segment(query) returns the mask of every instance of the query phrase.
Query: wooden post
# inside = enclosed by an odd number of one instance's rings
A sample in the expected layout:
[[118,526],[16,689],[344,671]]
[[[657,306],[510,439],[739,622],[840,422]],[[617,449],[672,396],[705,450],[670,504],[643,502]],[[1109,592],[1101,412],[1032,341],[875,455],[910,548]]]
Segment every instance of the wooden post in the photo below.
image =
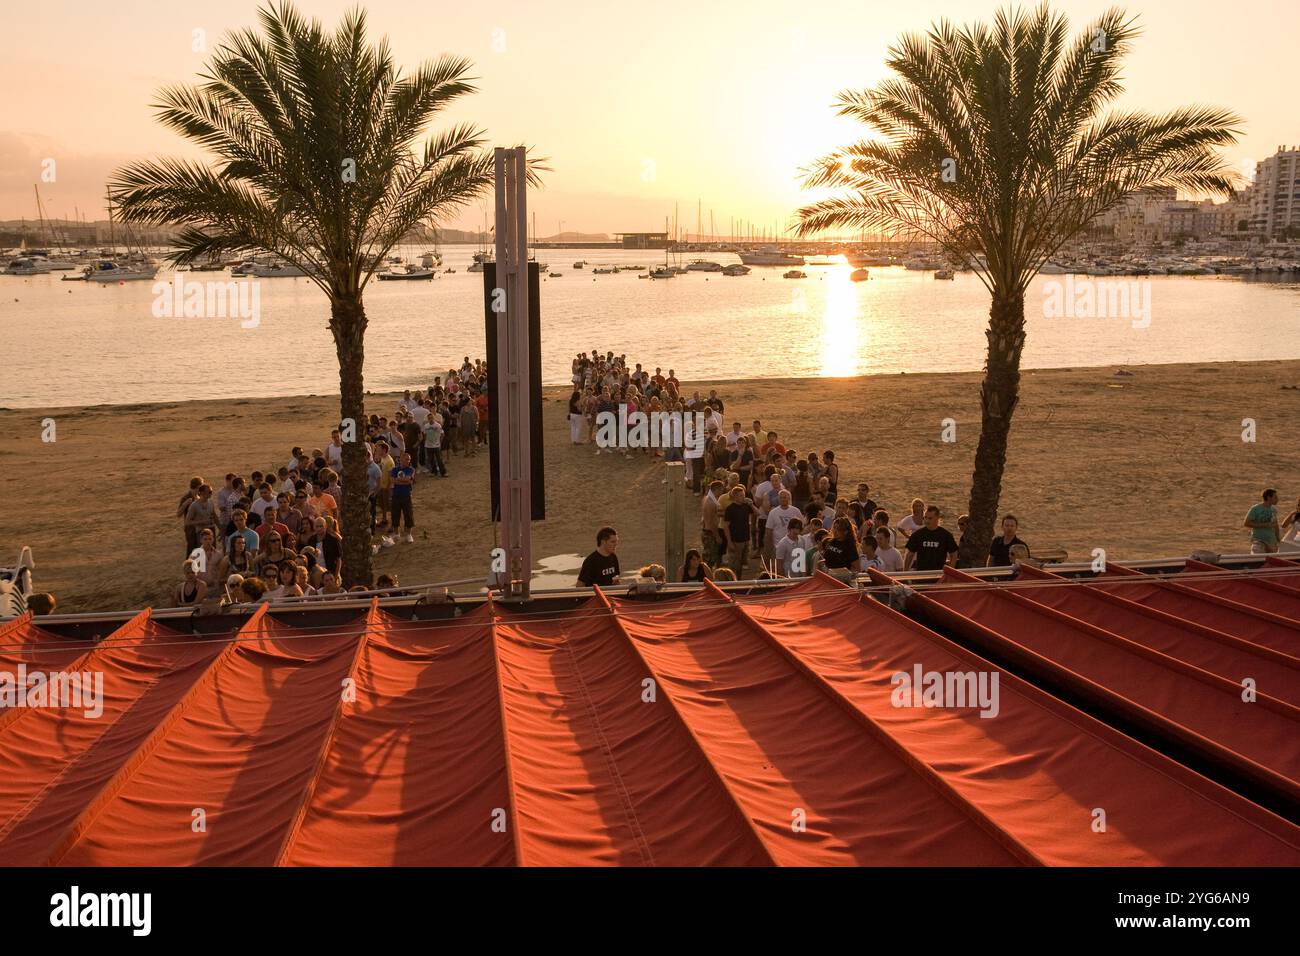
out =
[[670,582],[674,581],[684,559],[685,543],[685,465],[681,462],[670,462],[665,465],[666,470],[665,513],[665,551],[664,555],[666,574],[666,579]]

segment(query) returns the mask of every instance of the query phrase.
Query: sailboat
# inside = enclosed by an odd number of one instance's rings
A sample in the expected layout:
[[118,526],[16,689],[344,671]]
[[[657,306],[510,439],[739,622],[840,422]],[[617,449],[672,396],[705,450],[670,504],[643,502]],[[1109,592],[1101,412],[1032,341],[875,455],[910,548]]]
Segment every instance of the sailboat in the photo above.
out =
[[[536,214],[534,211],[533,218],[533,227],[532,246],[529,253],[529,262],[537,262],[536,247]],[[538,265],[539,274],[546,273],[548,268],[548,263],[540,262]]]
[[[669,253],[667,240],[665,243],[665,261],[663,266],[652,269],[649,274],[649,278],[654,279],[669,279],[677,276],[677,270],[669,264]],[[665,234],[668,234],[668,221],[666,217],[665,222]]]
[[[100,259],[85,267],[81,277],[84,281],[100,283],[114,283],[154,279],[159,268],[157,263],[145,254],[142,247],[134,241],[134,237],[129,227],[123,224],[124,237],[127,253],[123,258]],[[110,244],[115,246],[115,239],[113,234],[114,216],[114,204],[110,194],[108,207],[110,228]]]
[[486,208],[484,208],[484,229],[479,235],[480,250],[473,254],[473,263],[468,267],[467,272],[480,273],[484,271],[484,264],[494,262],[494,253],[488,250],[482,238],[488,233]]

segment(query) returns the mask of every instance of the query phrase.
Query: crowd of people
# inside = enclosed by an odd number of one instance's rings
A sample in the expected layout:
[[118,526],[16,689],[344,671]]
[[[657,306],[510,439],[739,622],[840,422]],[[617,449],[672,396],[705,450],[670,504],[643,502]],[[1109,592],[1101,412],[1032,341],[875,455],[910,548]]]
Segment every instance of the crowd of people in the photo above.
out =
[[[715,389],[684,394],[674,370],[628,364],[626,356],[593,350],[573,358],[569,420],[573,445],[593,443],[601,413],[679,412],[687,422],[703,421],[704,437],[683,434],[681,444],[621,450],[685,462],[687,482],[700,497],[700,547],[690,549],[673,580],[691,581],[808,576],[821,569],[843,577],[874,568],[886,573],[956,567],[968,516],[958,516],[956,536],[945,526],[942,508],[916,497],[898,522],[873,498],[869,484],[859,481],[851,494],[841,492],[841,466],[833,449],[801,453],[756,418],[747,431],[738,419],[726,425],[724,401]],[[175,509],[183,527],[186,556],[172,602],[180,606],[211,602],[277,601],[302,596],[342,594],[342,543],[339,522],[344,431],[335,428],[325,449],[293,447],[288,462],[245,476],[229,472],[219,490],[196,475]],[[423,391],[405,391],[392,416],[371,415],[363,427],[373,551],[413,541],[415,522],[412,491],[420,471],[445,479],[453,455],[472,456],[487,442],[490,423],[486,362],[465,357],[461,367],[439,376]],[[1300,550],[1300,504],[1282,519],[1276,490],[1268,489],[1246,517],[1253,553]],[[578,576],[580,585],[620,583],[616,530],[605,526]],[[1005,514],[982,565],[1013,568],[1033,560],[1014,514]],[[640,568],[636,577],[664,582],[668,575],[659,565]],[[397,585],[389,575],[379,587]],[[596,454],[617,450],[598,446]]]
[[[217,490],[200,476],[193,477],[175,509],[186,542],[182,578],[171,595],[173,606],[286,600],[295,597],[343,594],[342,555],[339,510],[342,494],[344,426],[341,422],[324,448],[293,447],[287,462],[245,475],[229,472]],[[392,416],[372,414],[362,425],[371,531],[376,538],[372,551],[414,541],[413,487],[421,470],[436,478],[448,477],[447,461],[455,454],[472,457],[488,439],[487,365],[466,356],[461,367],[439,376],[422,392],[405,391]],[[379,579],[379,588],[398,586],[390,574]]]
[[[956,563],[968,516],[957,517],[957,537],[943,525],[943,510],[918,498],[911,501],[909,513],[897,522],[872,498],[868,483],[858,482],[853,496],[841,493],[840,464],[833,449],[803,453],[785,444],[778,432],[754,418],[748,430],[735,418],[726,426],[726,404],[715,389],[684,394],[674,370],[629,363],[626,356],[595,350],[577,355],[571,362],[573,388],[567,411],[573,445],[594,443],[601,414],[683,412],[688,423],[681,447],[622,448],[625,457],[638,452],[685,463],[686,481],[700,497],[700,548],[689,552],[676,580],[703,580],[721,575],[744,580],[751,572],[763,576],[804,576],[822,568],[833,573],[859,573],[873,567],[885,572],[938,569]],[[1018,518],[1007,514],[983,564],[1008,567],[1031,560],[1028,546],[1018,537]],[[580,572],[579,584],[601,583],[618,564],[608,542],[618,543],[613,528],[603,528],[598,546]],[[702,421],[705,434],[691,443],[690,422]],[[598,447],[595,454],[614,453],[614,448]],[[684,453],[689,446],[699,454]]]

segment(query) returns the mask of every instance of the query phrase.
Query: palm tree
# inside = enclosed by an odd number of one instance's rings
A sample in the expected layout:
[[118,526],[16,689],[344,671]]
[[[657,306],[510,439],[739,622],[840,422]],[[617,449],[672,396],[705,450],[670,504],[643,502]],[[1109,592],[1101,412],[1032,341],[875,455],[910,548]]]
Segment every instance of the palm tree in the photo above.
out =
[[118,171],[109,187],[124,221],[182,227],[172,259],[178,266],[219,254],[267,252],[296,264],[329,297],[331,330],[339,364],[341,420],[359,430],[343,447],[343,574],[346,585],[371,583],[371,558],[364,437],[364,289],[388,251],[411,230],[477,198],[493,183],[494,163],[479,130],[467,125],[453,126],[419,144],[425,126],[453,100],[473,92],[466,59],[444,55],[405,76],[395,64],[387,40],[369,44],[364,10],[348,12],[332,35],[284,2],[259,9],[261,32],[251,29],[232,34],[217,48],[199,86],[170,86],[159,93],[158,120],[213,154],[210,164],[168,158],[135,163]]
[[1002,10],[989,23],[958,27],[941,20],[925,36],[907,35],[890,49],[887,64],[898,75],[869,90],[842,92],[838,112],[859,119],[876,134],[819,160],[806,172],[805,187],[847,190],[798,210],[798,232],[807,236],[835,226],[894,232],[927,239],[976,273],[991,295],[987,356],[981,393],[981,431],[976,453],[961,558],[982,564],[992,538],[1012,418],[1018,401],[1026,287],[1046,261],[1097,216],[1137,189],[1173,186],[1204,193],[1230,194],[1232,177],[1215,149],[1236,141],[1238,117],[1225,111],[1196,105],[1157,115],[1102,109],[1121,92],[1119,66],[1138,32],[1134,19],[1114,8],[1071,41],[1067,20],[1044,5],[1032,11]]

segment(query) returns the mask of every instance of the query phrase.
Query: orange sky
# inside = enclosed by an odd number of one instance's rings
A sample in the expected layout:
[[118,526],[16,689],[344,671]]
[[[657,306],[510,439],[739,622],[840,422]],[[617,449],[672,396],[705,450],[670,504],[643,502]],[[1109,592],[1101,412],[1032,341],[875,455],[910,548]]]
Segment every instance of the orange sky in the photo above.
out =
[[[782,226],[805,197],[798,186],[798,167],[857,136],[860,126],[834,116],[830,105],[839,89],[868,87],[883,76],[883,52],[902,32],[923,30],[937,18],[984,18],[999,4],[982,0],[922,0],[909,4],[830,0],[805,5],[767,0],[632,3],[621,0],[504,0],[496,7],[476,2],[367,2],[372,33],[388,35],[399,63],[409,67],[446,51],[472,58],[481,91],[447,112],[446,120],[478,122],[499,145],[526,141],[552,160],[546,188],[529,199],[543,237],[559,229],[598,232],[659,229],[679,202],[683,228],[694,232],[697,198],[723,233],[733,217]],[[7,91],[0,117],[0,218],[35,217],[32,184],[40,180],[42,159],[57,160],[57,180],[40,186],[48,215],[103,218],[103,181],[123,161],[157,153],[184,154],[188,147],[153,120],[150,105],[159,86],[193,78],[205,58],[192,50],[193,30],[204,29],[209,47],[227,30],[254,24],[254,0],[85,3],[81,0],[44,0],[6,8],[0,44],[0,87]],[[1227,107],[1246,118],[1245,136],[1227,157],[1238,170],[1300,139],[1294,72],[1295,0],[1256,0],[1236,8],[1207,0],[1148,0],[1128,5],[1145,29],[1127,63],[1125,106],[1156,111],[1197,102]],[[1076,29],[1111,4],[1110,0],[1061,2]],[[351,0],[314,0],[298,7],[332,26]],[[483,218],[474,210],[453,224],[472,227]]]

